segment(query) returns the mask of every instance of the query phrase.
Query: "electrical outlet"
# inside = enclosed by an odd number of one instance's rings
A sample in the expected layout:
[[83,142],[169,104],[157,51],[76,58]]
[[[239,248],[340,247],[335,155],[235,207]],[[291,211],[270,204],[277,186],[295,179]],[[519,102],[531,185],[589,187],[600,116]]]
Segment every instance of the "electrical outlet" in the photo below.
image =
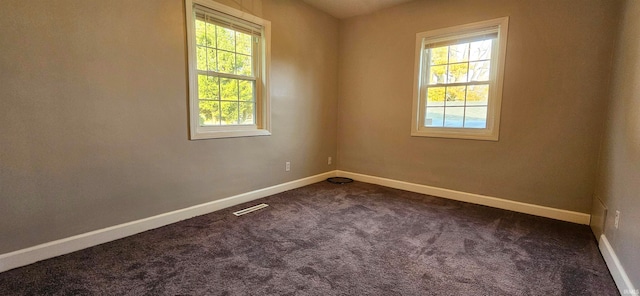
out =
[[290,171],[291,167],[291,163],[290,162],[286,162],[285,165],[285,171]]
[[332,163],[332,157],[329,156],[328,159],[328,165],[331,165]]
[[619,227],[620,214],[621,214],[619,210],[616,210],[614,224],[615,228],[618,229]]

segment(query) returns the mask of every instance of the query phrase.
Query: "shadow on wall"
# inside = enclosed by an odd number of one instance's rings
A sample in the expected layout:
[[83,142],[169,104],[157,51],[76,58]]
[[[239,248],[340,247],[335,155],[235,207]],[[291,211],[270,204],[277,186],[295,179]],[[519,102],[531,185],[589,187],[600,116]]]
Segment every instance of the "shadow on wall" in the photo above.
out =
[[[632,97],[628,98],[628,105],[625,109],[625,129],[624,133],[626,138],[630,140],[627,140],[629,155],[634,162],[640,161],[640,96],[638,97]],[[633,81],[638,81],[640,74],[637,69],[640,69],[640,60],[637,55],[631,55],[631,61],[624,61],[632,66],[629,74]],[[631,96],[634,94],[640,94],[640,83],[636,83],[632,88],[631,92],[627,95]],[[636,45],[629,49],[629,52],[640,52],[640,46]]]

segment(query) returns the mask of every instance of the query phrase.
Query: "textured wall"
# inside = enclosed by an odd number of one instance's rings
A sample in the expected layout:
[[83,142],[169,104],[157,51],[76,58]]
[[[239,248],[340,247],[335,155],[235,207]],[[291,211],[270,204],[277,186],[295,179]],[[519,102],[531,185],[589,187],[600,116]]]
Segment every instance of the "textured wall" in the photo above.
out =
[[[278,184],[335,169],[327,164],[327,157],[336,155],[337,53],[338,21],[297,1],[222,1],[238,7],[238,2],[255,14],[272,21],[272,136],[194,141],[188,141],[186,46],[183,0],[130,1],[70,0],[46,1],[6,0],[0,6],[0,254],[46,242]],[[284,161],[292,161],[292,172],[284,172]]]
[[[622,10],[623,14],[621,21],[620,32],[617,39],[612,83],[611,98],[606,131],[603,141],[603,147],[600,159],[600,176],[596,192],[596,196],[600,198],[608,208],[608,215],[605,221],[604,233],[611,244],[636,289],[640,287],[640,253],[637,248],[640,244],[640,3],[636,0],[627,0]],[[616,209],[621,211],[619,228],[615,230],[614,223]]]
[[[338,145],[339,169],[349,171],[563,209],[589,213],[596,174],[599,143],[603,128],[604,117],[617,12],[617,2],[601,0],[583,1],[452,0],[446,1],[426,0],[407,3],[371,14],[342,21],[340,27],[339,100]],[[424,31],[496,18],[510,16],[499,142],[417,137],[410,136],[414,71],[415,33]]]

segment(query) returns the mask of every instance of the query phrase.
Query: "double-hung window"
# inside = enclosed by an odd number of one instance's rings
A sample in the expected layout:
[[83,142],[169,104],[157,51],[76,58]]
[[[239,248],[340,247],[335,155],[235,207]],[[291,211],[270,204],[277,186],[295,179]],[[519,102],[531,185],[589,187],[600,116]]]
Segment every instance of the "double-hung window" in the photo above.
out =
[[209,0],[186,0],[187,27],[188,39],[190,125],[191,139],[199,139],[269,135],[269,96],[268,79],[270,22]]
[[442,137],[487,140],[498,140],[503,73],[506,44],[508,17],[498,19],[448,28],[424,32],[416,34],[416,70],[414,84],[414,96],[412,130],[412,136]]

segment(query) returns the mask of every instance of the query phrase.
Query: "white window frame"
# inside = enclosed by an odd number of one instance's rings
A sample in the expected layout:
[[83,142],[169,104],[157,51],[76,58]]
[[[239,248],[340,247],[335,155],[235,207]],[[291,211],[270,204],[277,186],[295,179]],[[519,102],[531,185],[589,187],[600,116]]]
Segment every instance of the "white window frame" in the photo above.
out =
[[[270,94],[269,83],[271,22],[211,0],[185,0],[185,6],[187,38],[189,85],[189,106],[190,140],[256,136],[266,136],[271,135]],[[198,76],[197,65],[194,8],[195,4],[257,25],[262,28],[260,46],[258,54],[259,59],[256,74],[256,88],[255,92],[256,110],[256,125],[235,125],[201,126],[199,120]]]
[[[499,137],[499,130],[505,60],[509,17],[504,17],[495,19],[451,27],[416,33],[415,66],[411,136],[451,138],[498,141]],[[429,44],[469,37],[482,34],[493,30],[497,30],[498,37],[492,49],[489,89],[487,120],[486,128],[462,128],[440,127],[426,127],[424,123],[426,106],[426,92],[428,85],[428,66],[426,60],[428,56],[425,46]]]

